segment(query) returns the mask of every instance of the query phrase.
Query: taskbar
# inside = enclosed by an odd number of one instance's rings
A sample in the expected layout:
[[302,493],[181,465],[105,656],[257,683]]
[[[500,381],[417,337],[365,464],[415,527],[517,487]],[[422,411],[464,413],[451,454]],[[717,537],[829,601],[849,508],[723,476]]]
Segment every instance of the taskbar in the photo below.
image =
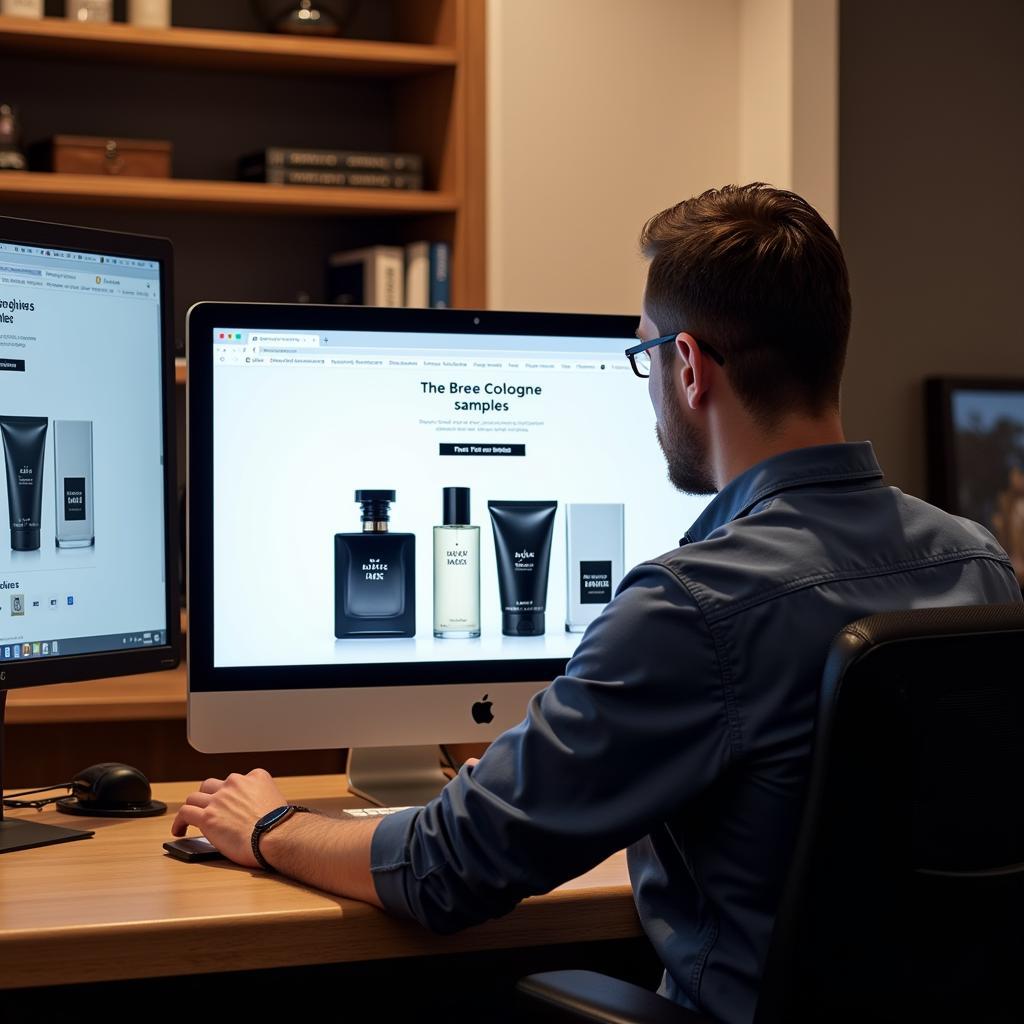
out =
[[161,629],[90,637],[63,638],[33,641],[3,642],[0,646],[0,661],[24,660],[57,656],[62,657],[86,654],[103,653],[163,645],[167,639],[166,630]]

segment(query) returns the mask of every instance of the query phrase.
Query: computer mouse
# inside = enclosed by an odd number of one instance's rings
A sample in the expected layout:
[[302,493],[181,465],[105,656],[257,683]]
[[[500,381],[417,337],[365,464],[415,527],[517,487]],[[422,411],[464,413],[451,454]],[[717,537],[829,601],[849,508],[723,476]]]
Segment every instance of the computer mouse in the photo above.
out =
[[146,817],[166,813],[166,804],[153,800],[149,781],[141,771],[130,765],[114,762],[104,762],[92,765],[76,773],[72,780],[72,795],[57,801],[58,810],[70,814],[104,817]]

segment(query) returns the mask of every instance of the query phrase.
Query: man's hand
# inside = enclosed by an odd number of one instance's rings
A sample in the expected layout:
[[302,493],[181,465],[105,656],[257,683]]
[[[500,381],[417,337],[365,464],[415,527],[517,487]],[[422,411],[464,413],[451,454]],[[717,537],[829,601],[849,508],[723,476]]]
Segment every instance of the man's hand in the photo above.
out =
[[289,802],[265,769],[255,769],[246,775],[232,774],[223,780],[211,778],[202,783],[198,791],[189,795],[174,820],[171,829],[173,835],[183,838],[189,826],[196,826],[223,855],[238,864],[252,868],[260,867],[252,853],[251,836],[254,825],[266,813]]

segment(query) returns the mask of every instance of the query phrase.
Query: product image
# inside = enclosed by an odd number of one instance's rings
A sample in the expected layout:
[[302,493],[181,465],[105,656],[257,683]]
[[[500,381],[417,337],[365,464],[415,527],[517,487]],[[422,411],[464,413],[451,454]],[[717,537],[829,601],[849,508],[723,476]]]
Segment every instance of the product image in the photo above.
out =
[[334,540],[335,562],[335,636],[340,639],[369,638],[402,638],[415,636],[415,536],[411,533],[389,533],[390,505],[397,499],[395,490],[356,490],[354,500],[362,505],[362,533],[337,533]]
[[442,525],[433,527],[434,568],[434,610],[433,633],[436,638],[474,638],[480,636],[480,527],[470,525],[470,489],[465,487],[445,487],[443,491]]
[[624,504],[567,504],[566,512],[567,601],[566,606],[566,631],[575,633],[584,631],[587,625],[594,620],[611,600],[622,578],[624,569]]
[[494,537],[502,615],[502,633],[507,636],[536,636],[545,634],[545,615],[551,542],[557,501],[488,501]]
[[93,425],[91,421],[55,420],[53,426],[53,441],[55,480],[56,545],[60,548],[90,547],[94,542],[93,447]]
[[40,545],[40,526],[45,445],[48,422],[47,417],[0,416],[0,432],[3,438],[6,470],[12,550],[21,551],[39,550]]

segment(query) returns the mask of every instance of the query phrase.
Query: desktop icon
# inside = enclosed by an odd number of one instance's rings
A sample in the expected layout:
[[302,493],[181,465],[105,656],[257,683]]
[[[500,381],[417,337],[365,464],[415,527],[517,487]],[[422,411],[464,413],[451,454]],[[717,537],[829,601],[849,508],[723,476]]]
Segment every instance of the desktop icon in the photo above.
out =
[[29,643],[24,643],[21,648],[22,657],[23,656],[27,657],[31,655],[32,651],[31,644]]
[[67,599],[67,605],[71,607],[74,603],[74,597],[68,594]]
[[24,594],[16,593],[11,596],[11,616],[21,616],[25,614]]
[[59,653],[58,648],[58,644],[59,642],[55,640],[51,644],[51,654],[55,654]]
[[41,654],[41,642],[33,642],[31,646],[32,648],[32,654],[37,655]]
[[47,655],[50,653],[49,648],[49,642],[42,642],[42,654]]
[[21,648],[19,645],[15,645],[13,649],[13,656],[18,659],[21,655]]
[[53,608],[57,607],[58,603],[58,598],[51,596],[49,600],[49,607]]
[[4,655],[3,653],[4,658],[11,658],[10,647],[5,645],[4,650]]

